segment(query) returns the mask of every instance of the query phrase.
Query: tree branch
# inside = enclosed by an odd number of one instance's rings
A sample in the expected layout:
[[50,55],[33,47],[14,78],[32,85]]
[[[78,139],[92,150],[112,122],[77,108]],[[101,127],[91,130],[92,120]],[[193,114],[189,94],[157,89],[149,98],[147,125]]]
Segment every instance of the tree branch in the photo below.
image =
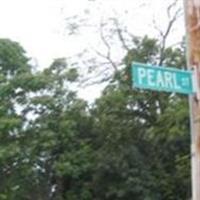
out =
[[116,26],[116,30],[118,37],[122,44],[123,48],[127,50],[128,51],[130,51],[130,49],[126,43],[123,35],[122,30],[120,27],[118,20],[115,18],[113,18],[114,25]]
[[111,47],[107,40],[106,39],[105,34],[104,36],[103,28],[104,24],[102,22],[100,25],[100,36],[103,43],[106,47],[107,49],[107,53],[105,54],[102,53],[97,50],[94,49],[94,50],[96,53],[96,54],[105,59],[108,61],[109,61],[109,62],[114,69],[114,71],[115,71],[119,70],[117,68],[117,66],[113,60],[112,61],[111,54]]
[[164,60],[164,52],[166,45],[166,41],[174,24],[178,18],[179,17],[181,16],[181,10],[180,8],[176,10],[176,11],[172,17],[171,18],[171,13],[170,13],[172,8],[175,6],[176,6],[177,0],[175,0],[173,3],[168,6],[167,13],[168,14],[169,22],[165,32],[163,32],[160,30],[159,32],[162,38],[160,53],[160,58],[159,65],[163,65],[162,64]]

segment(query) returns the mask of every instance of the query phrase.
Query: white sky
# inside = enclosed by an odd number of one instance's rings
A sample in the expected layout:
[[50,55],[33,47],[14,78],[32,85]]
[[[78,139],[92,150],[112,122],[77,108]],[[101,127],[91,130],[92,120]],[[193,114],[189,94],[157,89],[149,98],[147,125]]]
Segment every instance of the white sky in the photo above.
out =
[[64,45],[61,38],[59,34],[59,27],[62,23],[60,16],[59,18],[60,9],[59,0],[5,0],[0,0],[0,38],[9,38],[13,40],[18,41],[25,49],[28,53],[29,56],[37,58],[39,61],[40,65],[46,65],[52,57],[56,57],[63,53],[64,53]]
[[[96,4],[91,0],[0,0],[0,38],[8,38],[19,42],[25,49],[30,57],[37,59],[38,63],[41,68],[49,66],[54,58],[63,57],[67,57],[82,49],[89,44],[94,46],[97,36],[92,32],[82,33],[82,37],[69,37],[65,32],[65,18],[74,15],[84,15],[85,12],[89,12],[90,23],[98,23],[101,18],[117,16],[131,31],[134,35],[142,35],[147,34],[151,36],[156,36],[157,34],[152,25],[153,18],[161,29],[165,28],[167,20],[166,7],[171,0],[167,0],[163,1],[159,0],[96,0]],[[175,31],[176,35],[184,34],[184,22],[180,20],[177,24]],[[172,37],[172,44],[177,37]],[[183,0],[178,0],[181,5]]]

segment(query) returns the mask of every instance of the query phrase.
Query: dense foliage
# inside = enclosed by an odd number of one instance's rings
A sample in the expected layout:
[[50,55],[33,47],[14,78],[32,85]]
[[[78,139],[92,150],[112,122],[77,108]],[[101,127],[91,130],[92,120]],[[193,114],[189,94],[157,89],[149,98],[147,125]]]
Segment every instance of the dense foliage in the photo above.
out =
[[[78,75],[76,70],[68,65],[64,59],[56,59],[50,67],[41,72],[33,72],[23,49],[19,44],[5,39],[0,39],[0,157],[0,199],[5,200],[127,200],[186,200],[191,196],[190,191],[189,121],[187,97],[178,94],[164,93],[132,89],[130,73],[132,61],[156,64],[160,62],[159,57],[160,48],[156,40],[146,37],[133,40],[135,46],[129,51],[124,59],[125,68],[117,72],[103,92],[101,96],[91,107],[84,100],[77,98],[76,93],[71,89],[77,80]],[[165,49],[162,59],[162,65],[181,67],[185,65],[184,52],[182,47]]]

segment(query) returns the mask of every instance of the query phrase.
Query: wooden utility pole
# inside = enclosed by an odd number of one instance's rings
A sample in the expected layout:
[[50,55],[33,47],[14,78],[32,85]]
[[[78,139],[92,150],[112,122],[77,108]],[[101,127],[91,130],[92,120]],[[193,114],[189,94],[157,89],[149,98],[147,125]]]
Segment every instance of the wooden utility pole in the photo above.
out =
[[185,14],[186,27],[187,43],[187,68],[190,70],[194,70],[194,79],[196,83],[196,94],[189,97],[190,110],[191,128],[191,159],[192,181],[192,200],[200,200],[200,0],[184,0]]

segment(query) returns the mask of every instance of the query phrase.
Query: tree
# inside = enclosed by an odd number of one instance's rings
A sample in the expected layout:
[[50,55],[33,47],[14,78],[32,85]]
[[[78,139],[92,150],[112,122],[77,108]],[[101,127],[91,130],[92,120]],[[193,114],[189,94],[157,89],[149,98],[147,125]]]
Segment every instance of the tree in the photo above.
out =
[[[152,200],[156,199],[171,200],[186,199],[190,198],[189,153],[189,124],[187,98],[181,95],[132,89],[130,72],[132,61],[163,65],[181,68],[185,65],[184,45],[178,45],[174,47],[166,47],[166,39],[179,12],[175,12],[175,15],[170,15],[173,4],[168,9],[170,20],[166,31],[161,32],[161,40],[144,37],[135,37],[122,27],[116,17],[108,20],[113,24],[107,33],[107,25],[102,21],[100,28],[100,37],[105,46],[105,54],[95,50],[95,54],[104,60],[100,63],[107,69],[108,74],[100,74],[100,79],[93,82],[109,81],[108,85],[103,92],[102,96],[92,105],[88,106],[84,100],[78,98],[73,88],[76,88],[78,75],[77,69],[69,61],[63,58],[55,59],[50,67],[39,72],[33,72],[23,49],[19,44],[8,40],[0,40],[0,143],[0,162],[1,166],[0,173],[1,177],[0,184],[0,200],[63,200],[67,199],[74,200],[127,200],[131,199]],[[124,52],[125,57],[116,64],[111,55],[112,40],[117,38]],[[88,63],[96,66],[102,71],[95,59],[90,59],[82,64],[86,69]]]
[[87,104],[82,100],[77,98],[75,92],[74,92],[68,88],[72,86],[78,75],[75,69],[67,65],[65,59],[61,58],[55,60],[50,67],[39,73],[35,77],[37,84],[41,84],[40,88],[38,87],[37,92],[29,99],[29,103],[24,113],[32,113],[36,118],[30,122],[26,131],[29,136],[26,148],[29,151],[30,167],[32,167],[31,177],[32,187],[30,191],[28,187],[25,192],[29,199],[57,199],[89,199],[90,195],[89,186],[85,186],[91,175],[87,172],[91,167],[90,160],[92,159],[91,148],[89,142],[90,129],[91,125],[87,110]]
[[[94,174],[94,189],[96,193],[96,199],[167,199],[186,199],[190,197],[190,184],[189,145],[189,123],[187,98],[176,94],[149,92],[151,91],[132,90],[131,86],[130,67],[132,61],[154,63],[159,55],[159,47],[156,40],[145,37],[141,39],[136,37],[135,44],[135,48],[131,49],[125,58],[126,68],[120,72],[105,90],[102,97],[98,100],[95,107],[93,116],[96,120],[97,149],[96,154],[96,170]],[[184,51],[181,47],[176,48],[168,48],[163,51],[163,64],[172,65],[179,67],[184,66],[185,62]]]
[[26,76],[31,74],[31,68],[28,63],[29,59],[25,56],[25,52],[19,44],[8,39],[1,39],[0,42],[0,103],[0,143],[0,165],[1,163],[0,174],[1,178],[0,185],[0,195],[1,199],[13,199],[13,194],[15,191],[23,189],[19,187],[16,180],[20,179],[21,174],[18,173],[19,168],[24,167],[26,162],[23,158],[23,141],[24,133],[23,129],[25,121],[19,110],[21,109],[26,102],[26,87],[19,82],[21,81],[23,82]]

